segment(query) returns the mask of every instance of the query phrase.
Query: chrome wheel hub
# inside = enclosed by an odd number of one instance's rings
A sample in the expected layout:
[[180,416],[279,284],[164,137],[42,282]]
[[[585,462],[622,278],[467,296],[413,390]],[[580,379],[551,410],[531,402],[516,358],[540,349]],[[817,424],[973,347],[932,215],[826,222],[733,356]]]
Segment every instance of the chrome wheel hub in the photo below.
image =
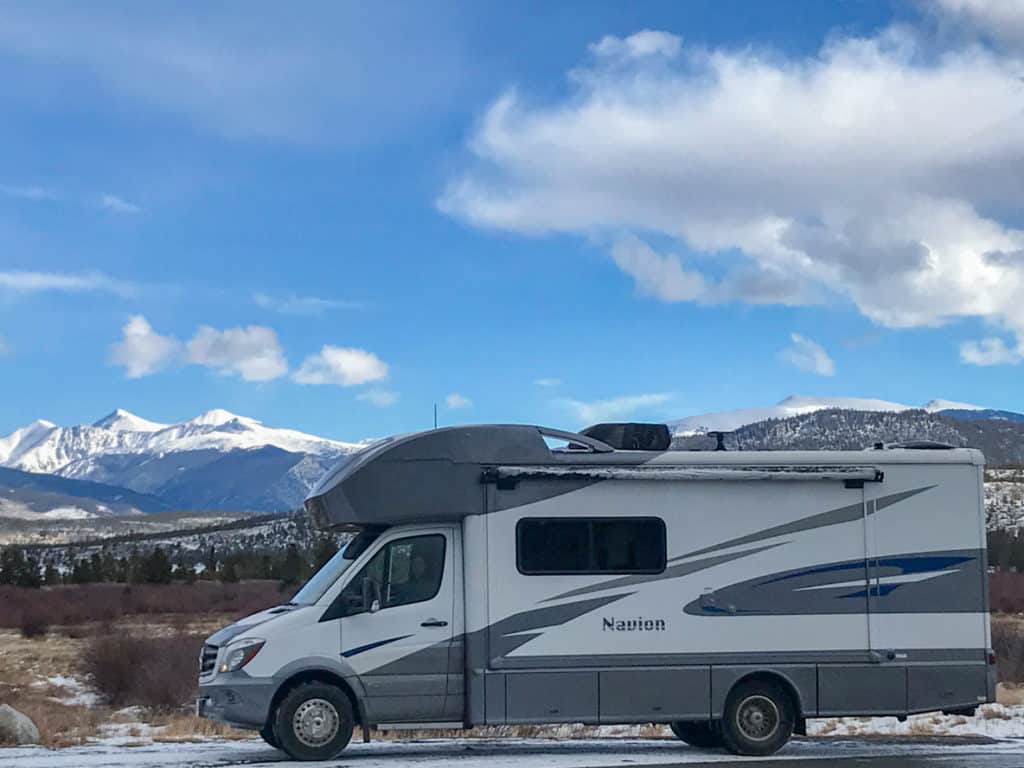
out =
[[332,703],[324,699],[314,698],[303,702],[297,709],[293,717],[292,725],[295,736],[303,744],[310,747],[320,747],[330,742],[338,732],[340,719],[337,709]]
[[777,733],[780,723],[780,714],[777,706],[770,698],[760,695],[752,695],[742,701],[736,711],[736,725],[743,736],[753,741],[764,741],[769,739]]

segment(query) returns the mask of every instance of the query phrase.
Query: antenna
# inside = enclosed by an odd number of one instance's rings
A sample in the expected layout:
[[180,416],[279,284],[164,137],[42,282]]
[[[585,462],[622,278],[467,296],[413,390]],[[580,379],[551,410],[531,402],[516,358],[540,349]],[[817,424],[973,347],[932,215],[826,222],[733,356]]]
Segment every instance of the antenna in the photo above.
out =
[[433,408],[433,428],[436,430],[438,427],[437,412],[437,403],[434,403]]

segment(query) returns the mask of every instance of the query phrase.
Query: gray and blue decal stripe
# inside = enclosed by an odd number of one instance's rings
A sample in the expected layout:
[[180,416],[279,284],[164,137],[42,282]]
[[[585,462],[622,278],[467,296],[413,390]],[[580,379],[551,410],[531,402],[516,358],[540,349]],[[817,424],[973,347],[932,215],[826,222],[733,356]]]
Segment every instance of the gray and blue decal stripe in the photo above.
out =
[[896,613],[977,612],[982,604],[982,559],[980,550],[956,550],[941,552],[909,553],[868,559],[861,558],[774,573],[725,586],[711,593],[696,597],[683,608],[686,614],[709,617],[747,615],[800,615],[864,613],[869,598],[871,613]]
[[[865,515],[865,504],[860,501],[787,523],[771,527],[700,549],[672,558],[673,561],[685,559],[745,544],[755,543],[766,539],[799,533],[862,519]],[[868,514],[881,510],[936,487],[933,485],[887,495],[875,499],[868,507]]]
[[413,635],[403,635],[382,640],[356,647],[341,653],[342,656],[348,658],[379,647],[411,637]]

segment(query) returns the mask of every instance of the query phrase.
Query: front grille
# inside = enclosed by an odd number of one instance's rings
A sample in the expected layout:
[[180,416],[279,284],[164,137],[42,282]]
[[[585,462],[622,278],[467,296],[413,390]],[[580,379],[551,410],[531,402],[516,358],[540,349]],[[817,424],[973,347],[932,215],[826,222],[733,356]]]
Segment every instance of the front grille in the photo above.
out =
[[214,671],[216,664],[218,650],[217,646],[205,644],[202,649],[200,657],[200,675],[208,675]]

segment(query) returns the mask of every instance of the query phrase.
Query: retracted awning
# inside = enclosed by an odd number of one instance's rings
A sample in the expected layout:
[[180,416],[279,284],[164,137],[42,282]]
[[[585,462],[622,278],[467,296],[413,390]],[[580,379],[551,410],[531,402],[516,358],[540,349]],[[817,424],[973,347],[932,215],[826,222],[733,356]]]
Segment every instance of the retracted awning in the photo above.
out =
[[885,475],[879,468],[870,466],[781,465],[777,466],[751,465],[714,466],[708,465],[685,466],[681,465],[665,466],[642,465],[638,466],[584,466],[543,465],[539,466],[499,466],[485,471],[485,480],[508,479],[512,480],[565,478],[569,479],[675,481],[720,480],[739,481],[780,480],[789,481],[810,480],[823,481],[827,480],[881,482]]

